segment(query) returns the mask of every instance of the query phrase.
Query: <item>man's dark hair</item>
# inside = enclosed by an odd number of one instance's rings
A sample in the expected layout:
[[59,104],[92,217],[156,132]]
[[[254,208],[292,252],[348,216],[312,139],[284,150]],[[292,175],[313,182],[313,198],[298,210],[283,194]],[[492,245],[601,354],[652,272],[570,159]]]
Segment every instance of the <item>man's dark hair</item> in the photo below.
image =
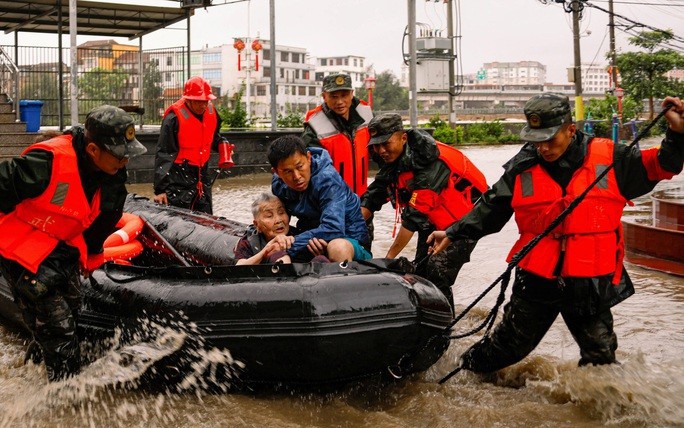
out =
[[278,138],[272,142],[269,147],[267,155],[269,162],[273,168],[277,168],[279,162],[293,155],[297,152],[305,156],[307,155],[307,150],[304,142],[299,136],[293,135],[287,135]]

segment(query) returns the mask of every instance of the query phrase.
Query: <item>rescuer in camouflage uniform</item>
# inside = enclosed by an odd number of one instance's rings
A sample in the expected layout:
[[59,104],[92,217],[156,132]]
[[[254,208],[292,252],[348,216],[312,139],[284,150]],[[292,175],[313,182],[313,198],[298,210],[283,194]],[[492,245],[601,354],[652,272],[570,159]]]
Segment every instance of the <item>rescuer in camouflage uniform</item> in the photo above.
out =
[[147,150],[135,137],[133,117],[113,106],[102,106],[92,110],[86,117],[85,127],[75,127],[61,135],[29,147],[20,156],[0,164],[0,235],[4,237],[0,243],[0,267],[35,341],[27,352],[27,360],[39,361],[44,357],[49,381],[56,381],[75,374],[80,370],[80,347],[76,331],[76,321],[81,302],[79,270],[86,275],[103,263],[103,242],[114,230],[121,216],[127,192],[125,186],[127,178],[126,168],[129,158],[143,153]]
[[[374,117],[368,125],[370,136],[369,146],[381,168],[361,199],[361,208],[364,218],[368,219],[389,200],[401,214],[401,227],[385,258],[396,258],[414,234],[419,233],[414,262],[417,273],[433,282],[445,295],[453,307],[452,287],[462,265],[469,261],[471,253],[476,244],[476,240],[465,240],[448,247],[444,252],[428,258],[427,238],[434,230],[442,230],[471,209],[474,202],[487,189],[486,180],[480,171],[457,149],[438,142],[423,130],[404,130],[400,114],[389,113]],[[404,263],[403,269],[411,268]]]

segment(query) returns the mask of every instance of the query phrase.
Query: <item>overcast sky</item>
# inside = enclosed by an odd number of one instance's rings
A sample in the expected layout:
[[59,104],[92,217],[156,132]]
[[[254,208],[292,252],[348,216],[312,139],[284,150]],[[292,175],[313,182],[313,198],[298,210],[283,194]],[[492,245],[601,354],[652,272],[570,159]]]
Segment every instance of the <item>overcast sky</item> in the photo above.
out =
[[[539,61],[547,66],[547,80],[556,83],[566,83],[566,68],[573,65],[573,54],[571,14],[564,12],[562,5],[553,3],[545,5],[536,0],[456,0],[456,23],[460,23],[461,49],[459,57],[463,74],[474,73],[486,62],[503,61]],[[361,55],[374,65],[377,73],[390,69],[398,76],[402,61],[402,36],[407,23],[407,2],[403,0],[276,0],[276,44],[307,48],[311,56]],[[198,9],[191,19],[192,49],[231,43],[233,37],[249,35],[269,38],[269,0],[255,0],[239,2],[232,0],[213,0],[214,6],[207,9]],[[662,29],[672,29],[678,37],[684,37],[684,0],[614,0],[615,13],[643,24]],[[593,8],[586,8],[582,22],[581,55],[583,63],[606,63],[605,54],[609,50],[608,14]],[[447,33],[446,7],[442,1],[416,0],[417,21]],[[160,30],[143,38],[143,48],[152,48],[182,46],[186,44],[185,25],[184,21],[170,29]],[[20,33],[19,45],[56,44],[54,36]],[[628,35],[617,29],[617,51],[635,50],[627,42]],[[169,6],[172,2],[160,0],[137,0],[141,3]],[[13,44],[13,35],[1,34],[0,44]],[[593,4],[608,10],[608,0],[592,0]],[[116,39],[121,42],[137,45],[137,40]],[[684,53],[684,43],[678,43],[677,49]],[[78,43],[94,38],[81,37]]]

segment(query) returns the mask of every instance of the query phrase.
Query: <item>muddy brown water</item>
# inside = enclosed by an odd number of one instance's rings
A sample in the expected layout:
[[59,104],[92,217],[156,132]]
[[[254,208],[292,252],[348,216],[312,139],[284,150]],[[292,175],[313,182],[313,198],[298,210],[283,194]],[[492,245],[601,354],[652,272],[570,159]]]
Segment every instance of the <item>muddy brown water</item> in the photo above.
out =
[[[619,340],[617,355],[622,365],[577,368],[578,348],[559,317],[538,348],[522,362],[487,378],[462,372],[442,386],[436,382],[455,366],[457,357],[480,336],[455,341],[440,361],[428,371],[392,385],[383,385],[373,381],[361,382],[333,392],[308,392],[247,394],[163,393],[140,390],[126,391],[97,387],[87,372],[66,384],[48,384],[43,366],[23,365],[25,339],[12,331],[0,326],[0,427],[402,427],[459,427],[482,426],[515,427],[684,426],[684,304],[684,279],[627,265],[638,293],[614,308],[615,327]],[[482,238],[472,255],[472,261],[463,268],[453,289],[457,308],[468,306],[505,268],[504,258],[518,234],[512,220],[497,234]],[[216,214],[244,222],[252,221],[249,205],[256,194],[269,188],[270,176],[264,174],[217,181],[214,189]],[[519,146],[465,148],[465,152],[484,172],[491,185],[502,172],[501,165],[517,151]],[[374,255],[383,256],[390,244],[394,211],[387,205],[376,217],[376,240],[373,245]],[[491,293],[455,328],[463,330],[478,324],[493,305],[496,293]],[[684,178],[680,174],[673,181],[659,184],[658,190],[684,185]],[[150,196],[151,184],[130,186],[130,191]],[[635,210],[647,210],[648,197],[638,200]],[[416,246],[413,241],[402,253],[409,258]]]

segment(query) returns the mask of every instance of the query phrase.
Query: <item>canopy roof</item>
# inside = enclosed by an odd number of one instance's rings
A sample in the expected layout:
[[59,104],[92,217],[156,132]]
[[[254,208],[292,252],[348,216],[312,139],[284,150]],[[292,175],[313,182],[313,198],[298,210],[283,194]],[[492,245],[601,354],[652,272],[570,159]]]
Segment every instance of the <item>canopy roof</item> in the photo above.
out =
[[[194,13],[193,9],[180,8],[180,2],[176,2],[176,7],[143,6],[134,4],[138,1],[130,1],[118,3],[107,3],[77,0],[77,31],[79,35],[86,35],[137,38],[185,19]],[[67,34],[69,30],[69,0],[0,0],[0,29],[6,33],[19,31],[57,34],[60,26],[58,15],[60,2],[62,13],[62,31]]]

